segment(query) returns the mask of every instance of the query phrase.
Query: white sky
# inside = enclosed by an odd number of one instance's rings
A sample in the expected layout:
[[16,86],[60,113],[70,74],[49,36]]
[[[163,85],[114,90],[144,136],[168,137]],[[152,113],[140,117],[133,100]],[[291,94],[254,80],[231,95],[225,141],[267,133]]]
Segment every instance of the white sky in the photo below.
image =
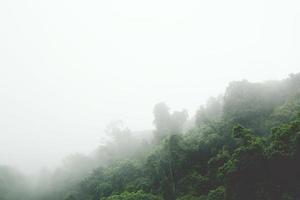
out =
[[55,166],[63,156],[73,152],[90,152],[101,142],[100,137],[105,126],[112,120],[121,119],[133,130],[152,128],[152,108],[156,102],[165,101],[173,109],[187,108],[191,114],[210,96],[224,92],[226,85],[233,80],[247,79],[253,81],[285,78],[288,74],[300,72],[300,1],[254,0],[250,1],[230,0],[196,0],[192,1],[160,0],[145,1],[141,0],[81,0],[0,0],[0,164],[9,164],[28,172],[32,172],[43,166]]

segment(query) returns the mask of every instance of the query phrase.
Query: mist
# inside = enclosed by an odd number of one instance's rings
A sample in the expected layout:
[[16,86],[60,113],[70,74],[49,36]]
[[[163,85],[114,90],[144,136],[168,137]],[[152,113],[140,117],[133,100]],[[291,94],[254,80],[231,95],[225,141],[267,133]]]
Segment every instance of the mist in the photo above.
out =
[[[300,71],[300,3],[295,0],[282,1],[258,0],[243,2],[234,0],[224,1],[174,1],[168,0],[147,2],[135,0],[92,1],[66,0],[41,1],[33,0],[1,0],[0,6],[0,166],[10,166],[26,176],[37,176],[43,172],[56,173],[58,169],[63,169],[68,158],[73,156],[91,162],[83,172],[90,171],[95,168],[108,165],[112,161],[99,152],[108,151],[114,155],[112,149],[124,145],[126,156],[137,156],[136,152],[149,151],[141,148],[146,142],[151,150],[157,127],[153,110],[156,104],[164,101],[170,112],[169,121],[183,120],[182,128],[176,127],[177,132],[186,132],[194,125],[199,108],[205,109],[206,102],[211,97],[222,96],[232,81],[245,80],[262,83],[269,80],[282,80]],[[119,138],[114,140],[113,133],[119,132],[133,138],[129,144]],[[116,153],[114,160],[123,156]],[[186,112],[186,118],[181,116]]]
[[185,3],[178,1],[130,2],[114,1],[107,2],[57,1],[46,2],[34,1],[4,1],[0,3],[1,15],[0,52],[1,118],[0,162],[15,166],[25,172],[34,172],[43,167],[55,167],[62,158],[73,152],[89,153],[101,143],[101,137],[107,124],[114,120],[123,120],[132,130],[148,130],[153,128],[152,108],[159,101],[167,102],[174,109],[186,108],[192,114],[210,96],[214,96],[224,91],[227,84],[232,80],[247,79],[251,81],[258,81],[283,78],[299,69],[299,4],[296,0],[285,3],[281,1],[224,2],[220,1],[207,2],[189,1]]

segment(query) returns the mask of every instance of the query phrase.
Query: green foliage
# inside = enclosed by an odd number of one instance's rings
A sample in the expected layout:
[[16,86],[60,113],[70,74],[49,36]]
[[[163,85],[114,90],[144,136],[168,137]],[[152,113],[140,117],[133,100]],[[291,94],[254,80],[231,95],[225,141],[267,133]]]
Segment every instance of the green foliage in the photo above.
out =
[[113,195],[109,197],[105,198],[101,198],[100,200],[162,200],[162,198],[158,196],[156,196],[152,194],[146,193],[141,190],[140,190],[136,192],[124,192],[118,195]]
[[207,197],[207,200],[224,200],[225,196],[225,188],[222,186],[219,187],[215,189],[210,191]]
[[[148,199],[185,200],[283,200],[300,198],[300,118],[298,114],[300,110],[300,100],[299,89],[292,84],[299,83],[300,75],[296,75],[286,80],[262,83],[251,83],[247,81],[234,82],[230,84],[224,96],[210,99],[205,107],[200,108],[196,116],[196,126],[183,135],[182,128],[187,116],[184,111],[170,113],[169,108],[163,103],[157,104],[154,109],[154,122],[156,129],[154,133],[154,143],[152,151],[145,152],[141,158],[133,156],[134,160],[125,162],[115,162],[110,165],[99,168],[82,182],[79,191],[83,196],[80,200],[87,199],[91,200]],[[126,142],[117,143],[126,149]],[[124,133],[124,129],[118,129],[117,133]],[[131,138],[127,133],[125,138]]]
[[[195,117],[196,126],[183,134],[183,127],[188,115],[184,111],[170,113],[169,108],[163,103],[157,104],[154,109],[154,141],[144,145],[133,137],[129,129],[125,128],[118,123],[108,127],[107,133],[112,139],[106,146],[102,146],[96,151],[95,162],[89,158],[81,155],[74,155],[66,159],[64,167],[55,173],[56,178],[48,182],[56,186],[42,195],[28,199],[59,200],[86,200],[218,200],[292,200],[300,199],[300,88],[300,73],[285,80],[262,83],[251,83],[247,81],[234,82],[229,85],[224,96],[210,99],[205,107],[200,108]],[[17,200],[16,196],[12,191],[19,190],[21,177],[0,167],[0,200]],[[98,166],[92,173],[87,174],[91,170],[90,166]]]
[[176,199],[177,200],[207,200],[207,197],[205,196],[195,196],[188,194],[189,195],[185,195]]

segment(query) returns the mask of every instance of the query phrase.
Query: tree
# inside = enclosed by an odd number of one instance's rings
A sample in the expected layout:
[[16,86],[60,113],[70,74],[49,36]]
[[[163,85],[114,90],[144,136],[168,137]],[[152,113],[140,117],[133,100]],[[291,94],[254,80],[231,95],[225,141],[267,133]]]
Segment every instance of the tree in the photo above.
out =
[[197,111],[196,116],[196,125],[199,126],[204,125],[202,124],[210,125],[216,121],[221,119],[221,118],[223,114],[223,96],[219,95],[217,98],[211,97],[207,101],[205,106],[201,106],[199,110]]
[[156,104],[153,111],[154,117],[154,122],[153,122],[156,128],[154,132],[154,138],[156,142],[158,142],[165,138],[166,136],[174,134],[180,134],[182,130],[183,126],[186,121],[188,117],[187,111],[185,110],[180,111],[176,111],[171,114],[169,110],[170,110],[168,106],[164,103],[160,103]]
[[140,190],[141,191],[133,192],[125,192],[117,195],[113,195],[109,197],[105,198],[101,198],[101,200],[162,200],[162,198],[158,196],[156,196],[152,194],[146,193]]

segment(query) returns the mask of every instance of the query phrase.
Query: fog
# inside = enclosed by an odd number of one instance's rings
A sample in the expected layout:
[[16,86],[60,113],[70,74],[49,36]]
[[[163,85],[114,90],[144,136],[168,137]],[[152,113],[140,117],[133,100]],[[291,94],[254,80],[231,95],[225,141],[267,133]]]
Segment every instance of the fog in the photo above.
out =
[[172,110],[187,109],[191,117],[209,97],[223,93],[230,81],[245,79],[252,81],[260,81],[285,78],[291,73],[300,72],[300,5],[299,1],[279,1],[269,0],[239,1],[235,0],[193,1],[156,0],[152,1],[128,0],[97,1],[61,0],[46,1],[30,0],[0,0],[0,165],[10,165],[28,174],[37,173],[43,168],[53,169],[58,166],[62,159],[68,155],[76,152],[89,154],[105,141],[105,130],[110,121],[123,120],[125,125],[133,131],[153,130],[153,106],[159,102],[166,102]]

